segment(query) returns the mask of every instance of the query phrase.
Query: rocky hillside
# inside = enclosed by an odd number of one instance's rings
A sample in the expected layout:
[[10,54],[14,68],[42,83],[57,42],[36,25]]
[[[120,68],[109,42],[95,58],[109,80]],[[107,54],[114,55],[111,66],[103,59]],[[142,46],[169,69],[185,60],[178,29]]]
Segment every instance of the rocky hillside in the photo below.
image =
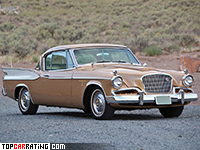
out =
[[28,55],[36,53],[41,53],[53,46],[65,44],[80,43],[113,43],[126,45],[135,51],[141,51],[148,52],[148,50],[156,49],[161,55],[163,52],[180,51],[184,50],[191,51],[195,51],[200,50],[200,0],[140,0],[97,0],[41,0],[1,0],[0,17],[0,55],[13,54],[19,57],[25,57]]

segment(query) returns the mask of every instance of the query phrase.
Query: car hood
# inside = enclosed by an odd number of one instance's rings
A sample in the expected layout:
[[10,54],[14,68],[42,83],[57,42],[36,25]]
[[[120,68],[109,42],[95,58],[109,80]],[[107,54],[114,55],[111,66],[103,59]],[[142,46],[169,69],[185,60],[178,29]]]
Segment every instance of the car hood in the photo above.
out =
[[124,82],[127,86],[127,87],[142,86],[142,84],[141,80],[142,76],[150,74],[168,74],[172,77],[174,86],[180,86],[183,75],[184,77],[184,72],[177,71],[171,70],[158,69],[149,67],[145,67],[136,65],[126,64],[116,64],[108,63],[110,64],[103,63],[105,64],[86,65],[79,67],[79,70],[83,70],[87,71],[87,75],[95,76],[107,78],[111,78],[114,76],[113,72],[115,71],[118,73],[115,75],[118,75],[122,77]]

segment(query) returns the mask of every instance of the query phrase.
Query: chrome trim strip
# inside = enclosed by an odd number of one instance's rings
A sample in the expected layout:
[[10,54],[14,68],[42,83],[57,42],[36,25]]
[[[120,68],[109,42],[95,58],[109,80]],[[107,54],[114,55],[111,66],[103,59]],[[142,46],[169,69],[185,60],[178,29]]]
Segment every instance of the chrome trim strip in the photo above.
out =
[[74,68],[67,68],[69,69],[64,69],[52,70],[48,70],[45,72],[56,72],[67,71],[71,71],[76,69]]
[[[169,92],[168,92],[169,94],[172,90],[173,82],[173,78],[170,74],[164,73],[148,73],[150,74],[146,74],[141,77],[142,84],[144,88],[145,89],[145,86],[143,82],[143,78],[146,76],[153,75],[159,75],[159,74],[163,75],[167,75],[171,77],[171,87]],[[146,93],[151,93],[153,92],[149,92],[145,90]]]
[[78,67],[78,62],[77,64],[76,58],[74,54],[74,50],[76,49],[69,49],[70,54],[75,67]]
[[[34,103],[32,99],[30,91],[27,85],[22,83],[21,83],[17,85],[15,89],[16,91],[16,88],[22,86],[20,87],[24,87],[28,89],[30,95],[31,101],[34,105]],[[16,100],[18,100],[17,98]],[[14,92],[14,94],[15,94],[15,93]]]
[[[68,79],[72,79],[72,77],[46,77],[46,78],[54,80],[59,80]],[[44,78],[45,78],[45,77],[44,76]]]
[[17,85],[16,88],[22,86],[20,87],[25,87],[29,90],[28,86],[25,84],[21,83]]
[[137,90],[138,92],[142,92],[139,88],[133,87],[129,88],[125,88],[112,91],[114,92],[117,92],[131,90]]
[[139,60],[137,58],[132,51],[132,50],[129,49],[131,48],[127,48],[135,58],[138,62],[140,64],[135,64],[134,62],[134,65],[138,65],[141,66],[141,64]]
[[72,77],[72,79],[76,79],[77,81],[77,79],[84,80],[112,80],[110,78],[106,78],[98,77]]
[[42,68],[41,65],[42,67],[42,60],[43,62],[42,57],[41,55],[40,58],[39,67],[41,72]]
[[114,90],[111,92],[113,96],[116,96],[115,92],[126,91],[133,90],[137,90],[139,92],[137,93],[142,92],[139,88],[133,87],[129,88],[126,88]]
[[43,56],[43,69],[41,70],[46,71],[45,62],[45,58]]
[[101,82],[97,81],[93,80],[95,81],[89,81],[86,85],[87,88],[89,85],[95,85],[99,86],[103,89]]
[[97,81],[90,81],[86,84],[86,88],[84,90],[82,97],[82,104],[84,108],[84,95],[86,90],[88,86],[93,85],[99,86],[101,89],[105,97],[106,95],[106,94],[101,84],[101,82]]

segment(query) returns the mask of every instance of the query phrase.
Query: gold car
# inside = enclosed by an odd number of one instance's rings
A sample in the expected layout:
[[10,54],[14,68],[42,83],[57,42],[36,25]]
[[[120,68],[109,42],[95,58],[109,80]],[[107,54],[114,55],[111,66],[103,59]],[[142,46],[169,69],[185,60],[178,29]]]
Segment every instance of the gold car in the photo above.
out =
[[14,68],[2,68],[4,73],[2,92],[4,96],[8,96],[18,101],[19,108],[22,114],[35,114],[39,105],[76,108],[84,110],[84,112],[92,114],[95,119],[109,119],[113,117],[115,110],[122,110],[143,109],[158,108],[164,117],[177,117],[182,113],[184,106],[192,101],[196,101],[198,97],[191,88],[193,81],[193,76],[185,72],[181,72],[169,70],[163,70],[141,66],[141,64],[128,47],[122,45],[102,44],[77,44],[75,45],[68,45],[55,47],[48,50],[40,56],[40,61],[37,67],[33,70]]

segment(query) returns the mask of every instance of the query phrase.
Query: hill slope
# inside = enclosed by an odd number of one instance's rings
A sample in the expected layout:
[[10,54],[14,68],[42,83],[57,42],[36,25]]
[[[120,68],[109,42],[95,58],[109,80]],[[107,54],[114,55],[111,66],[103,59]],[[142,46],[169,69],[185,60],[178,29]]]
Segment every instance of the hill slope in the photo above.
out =
[[[6,13],[4,15],[0,13],[0,51],[2,55],[9,53],[14,53],[21,57],[25,57],[27,54],[36,52],[40,53],[53,46],[65,44],[78,43],[113,43],[126,45],[135,51],[142,51],[143,49],[153,45],[167,51],[178,51],[183,49],[194,50],[200,50],[200,0],[167,0],[169,1],[161,0],[94,0],[51,0],[53,1],[45,0],[14,0],[3,0],[6,1],[0,5]],[[14,11],[9,13],[11,6],[15,7],[18,14],[16,15]]]

